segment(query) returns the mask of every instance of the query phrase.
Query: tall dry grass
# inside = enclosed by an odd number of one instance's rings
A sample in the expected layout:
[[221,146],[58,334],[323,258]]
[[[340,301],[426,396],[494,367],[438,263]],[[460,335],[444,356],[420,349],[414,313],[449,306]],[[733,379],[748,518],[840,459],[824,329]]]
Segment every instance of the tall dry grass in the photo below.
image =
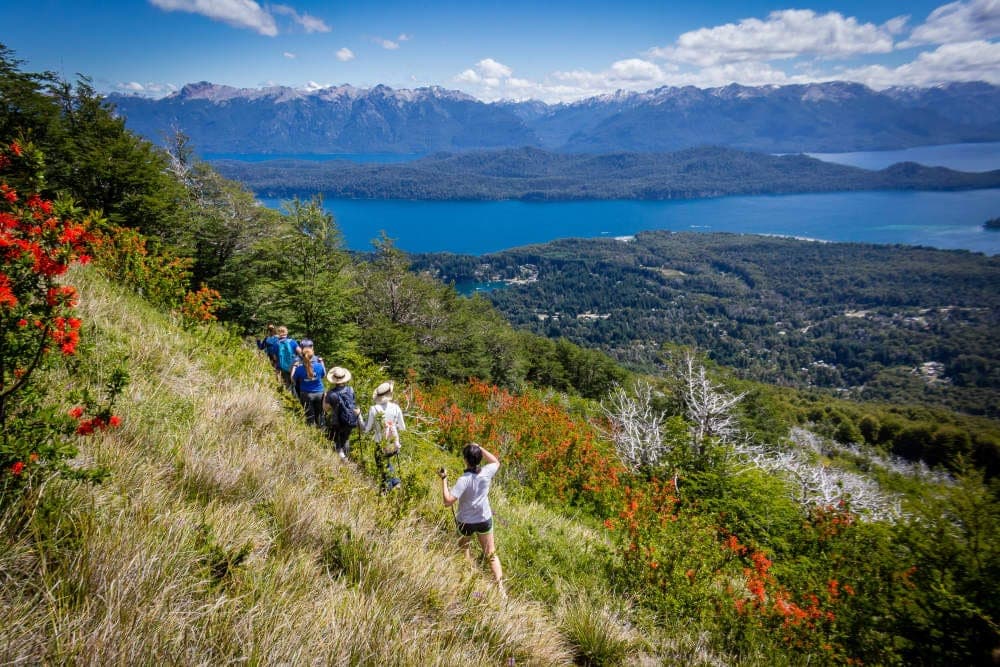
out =
[[265,362],[254,351],[232,345],[223,334],[179,329],[168,317],[83,271],[73,276],[81,291],[81,314],[96,345],[83,356],[84,373],[49,378],[76,387],[124,363],[132,378],[117,408],[123,427],[83,442],[82,458],[109,469],[110,479],[97,486],[51,481],[29,521],[9,521],[24,528],[0,534],[0,662],[16,664],[334,664],[423,665],[568,664],[574,657],[550,609],[521,597],[499,600],[486,572],[470,569],[451,539],[416,513],[395,517],[389,499],[379,499],[371,480],[332,455],[320,435],[284,409]]

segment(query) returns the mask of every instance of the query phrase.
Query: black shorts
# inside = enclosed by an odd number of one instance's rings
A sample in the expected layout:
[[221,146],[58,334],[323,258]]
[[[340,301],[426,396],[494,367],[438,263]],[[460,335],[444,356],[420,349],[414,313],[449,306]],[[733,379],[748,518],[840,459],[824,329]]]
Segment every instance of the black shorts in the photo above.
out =
[[457,522],[458,529],[461,535],[466,536],[471,536],[475,534],[488,534],[492,532],[493,528],[492,518],[491,518],[483,522],[473,523],[467,523]]

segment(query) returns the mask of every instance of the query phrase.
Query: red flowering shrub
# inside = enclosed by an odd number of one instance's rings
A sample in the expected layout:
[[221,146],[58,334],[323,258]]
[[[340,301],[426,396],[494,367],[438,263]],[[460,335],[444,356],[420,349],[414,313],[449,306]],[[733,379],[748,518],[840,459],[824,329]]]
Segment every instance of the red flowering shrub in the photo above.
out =
[[216,290],[208,288],[203,283],[198,291],[185,294],[180,309],[182,320],[185,326],[190,326],[217,321],[216,313],[223,305],[220,293]]
[[[72,263],[88,263],[92,241],[91,222],[66,202],[53,202],[38,195],[19,192],[10,182],[32,183],[41,180],[25,172],[41,162],[31,146],[12,141],[0,148],[0,321],[0,507],[17,497],[21,490],[30,486],[36,468],[49,467],[72,473],[65,462],[77,453],[70,437],[77,429],[70,416],[57,414],[45,400],[44,388],[34,382],[34,373],[55,358],[76,355],[82,321],[72,315],[79,299],[75,288],[60,282]],[[94,417],[110,427],[112,417],[109,403]],[[108,386],[117,393],[125,383],[123,373]],[[74,418],[83,418],[83,408]]]
[[96,232],[93,243],[95,264],[103,275],[120,284],[129,286],[155,306],[170,310],[180,308],[185,298],[193,260],[174,256],[164,250],[153,252],[148,248],[147,239],[135,229],[120,227],[113,227]]

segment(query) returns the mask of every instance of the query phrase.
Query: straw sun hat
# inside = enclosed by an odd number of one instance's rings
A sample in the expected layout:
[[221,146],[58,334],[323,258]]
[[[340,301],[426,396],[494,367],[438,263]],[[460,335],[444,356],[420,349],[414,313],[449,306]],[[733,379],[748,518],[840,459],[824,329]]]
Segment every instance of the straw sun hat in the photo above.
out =
[[352,374],[347,369],[340,367],[334,367],[327,373],[327,380],[332,383],[340,385],[349,383],[352,378]]
[[393,390],[393,382],[384,382],[375,389],[373,396],[373,400],[380,403],[386,402],[391,398]]

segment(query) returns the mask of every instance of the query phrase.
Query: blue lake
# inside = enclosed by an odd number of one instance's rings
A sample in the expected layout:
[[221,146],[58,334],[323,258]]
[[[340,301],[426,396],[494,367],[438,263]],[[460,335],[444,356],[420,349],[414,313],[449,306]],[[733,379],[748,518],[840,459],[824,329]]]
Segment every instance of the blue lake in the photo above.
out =
[[[324,205],[334,215],[350,249],[367,250],[383,230],[403,249],[412,252],[448,252],[479,254],[567,237],[625,237],[644,230],[700,231],[779,235],[831,241],[918,245],[949,249],[964,249],[993,255],[1000,254],[1000,232],[982,230],[982,222],[1000,216],[1000,189],[959,192],[904,192],[892,191],[737,197],[676,201],[584,201],[547,203],[503,202],[457,202],[329,200]],[[815,155],[822,159],[878,170],[903,160],[967,171],[1000,170],[1000,142],[920,147],[906,150]],[[404,161],[417,156],[359,154],[330,156],[312,155],[310,159],[350,159],[361,162]],[[279,156],[230,156],[235,159],[273,159]],[[263,200],[267,206],[279,207],[279,200]]]
[[[328,200],[324,205],[335,217],[349,249],[368,250],[383,230],[404,250],[412,252],[443,251],[476,255],[567,237],[621,237],[645,230],[720,232],[777,235],[832,241],[918,245],[949,249],[964,249],[993,255],[1000,254],[1000,232],[983,230],[982,222],[1000,215],[1000,189],[959,192],[863,192],[770,196],[748,196],[682,201],[599,201],[536,203],[512,201],[490,202],[439,202],[384,200]],[[279,200],[262,200],[265,205],[277,208]]]
[[971,143],[916,147],[908,149],[887,151],[833,153],[810,153],[809,155],[822,160],[868,169],[879,170],[900,162],[915,162],[929,166],[942,166],[961,171],[980,172],[1000,169],[1000,142]]

